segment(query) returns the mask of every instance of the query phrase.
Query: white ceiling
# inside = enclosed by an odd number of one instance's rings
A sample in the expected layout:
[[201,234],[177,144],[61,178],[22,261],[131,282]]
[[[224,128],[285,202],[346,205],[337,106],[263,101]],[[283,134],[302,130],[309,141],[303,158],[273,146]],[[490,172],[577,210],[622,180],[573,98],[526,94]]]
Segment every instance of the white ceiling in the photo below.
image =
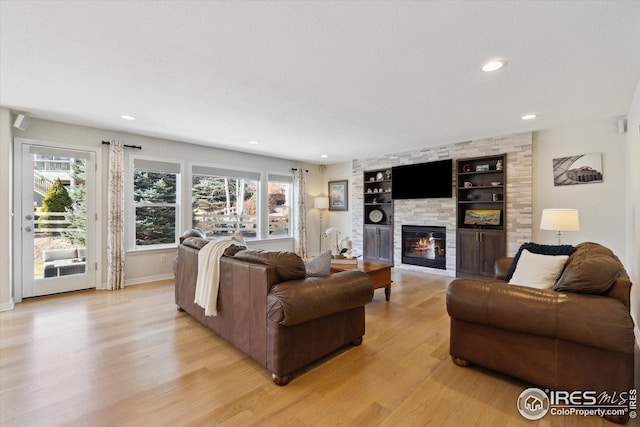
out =
[[[323,164],[518,132],[567,126],[587,121],[625,116],[640,75],[640,1],[577,1],[411,2],[299,1],[260,2],[218,1],[0,1],[0,105],[29,116]],[[508,67],[494,74],[480,73],[481,64],[494,56],[508,59]],[[528,123],[519,119],[522,113],[537,112],[541,117]],[[120,118],[123,113],[136,116],[132,123]]]

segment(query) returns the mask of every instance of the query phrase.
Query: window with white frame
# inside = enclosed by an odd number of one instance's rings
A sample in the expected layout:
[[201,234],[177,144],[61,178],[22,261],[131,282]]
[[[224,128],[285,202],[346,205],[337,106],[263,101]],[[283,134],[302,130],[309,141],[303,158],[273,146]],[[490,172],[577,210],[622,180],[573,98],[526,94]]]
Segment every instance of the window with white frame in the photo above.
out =
[[146,159],[133,158],[133,215],[135,226],[133,248],[149,248],[173,245],[177,242],[178,236],[179,212],[180,164]]
[[240,233],[245,239],[257,239],[260,235],[260,230],[258,214],[260,179],[260,173],[245,171],[240,171],[193,165],[192,170],[192,227],[203,229],[208,237],[221,237],[236,233]]
[[268,174],[268,181],[267,209],[268,219],[268,238],[288,237],[292,235],[291,224],[291,212],[292,186],[293,182],[291,176]]

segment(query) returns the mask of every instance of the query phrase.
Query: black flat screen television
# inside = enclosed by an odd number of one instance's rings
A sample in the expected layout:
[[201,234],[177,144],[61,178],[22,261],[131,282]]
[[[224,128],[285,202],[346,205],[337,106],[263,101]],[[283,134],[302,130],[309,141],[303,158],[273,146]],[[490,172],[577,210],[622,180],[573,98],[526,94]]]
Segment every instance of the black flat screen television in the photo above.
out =
[[452,198],[452,193],[453,161],[449,159],[447,160],[437,161],[417,164],[397,166],[392,168],[392,199],[398,199],[446,198]]

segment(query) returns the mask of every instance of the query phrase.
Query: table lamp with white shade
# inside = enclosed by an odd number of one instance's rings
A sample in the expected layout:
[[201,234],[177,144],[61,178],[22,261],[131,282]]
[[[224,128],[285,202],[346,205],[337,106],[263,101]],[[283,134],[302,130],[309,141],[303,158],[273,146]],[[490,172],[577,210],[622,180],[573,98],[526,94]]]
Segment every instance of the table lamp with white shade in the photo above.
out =
[[320,223],[319,244],[320,248],[319,253],[322,253],[322,228],[323,230],[322,224],[323,212],[329,208],[329,201],[328,196],[319,196],[314,198],[314,208],[319,209],[320,211]]
[[562,231],[579,231],[579,220],[578,211],[575,209],[543,209],[540,225],[540,229],[545,230],[555,230],[558,237],[558,244],[561,244]]

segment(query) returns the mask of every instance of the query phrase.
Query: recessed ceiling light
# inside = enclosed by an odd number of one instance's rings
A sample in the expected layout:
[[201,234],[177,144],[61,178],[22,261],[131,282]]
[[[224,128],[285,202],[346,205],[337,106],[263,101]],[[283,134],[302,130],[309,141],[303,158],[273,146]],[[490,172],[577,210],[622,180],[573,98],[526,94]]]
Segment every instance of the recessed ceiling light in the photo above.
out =
[[506,60],[502,59],[494,59],[484,64],[481,69],[484,72],[491,72],[496,71],[506,66],[507,62]]
[[121,115],[121,118],[127,120],[135,120],[135,117],[131,115]]
[[260,142],[256,140],[252,140],[248,142],[250,143],[248,144],[256,145]]
[[531,120],[536,118],[537,116],[537,114],[536,114],[530,113],[532,114],[526,114],[522,116],[521,117],[522,120]]
[[322,158],[326,158],[330,157],[326,154],[323,154],[319,156]]

